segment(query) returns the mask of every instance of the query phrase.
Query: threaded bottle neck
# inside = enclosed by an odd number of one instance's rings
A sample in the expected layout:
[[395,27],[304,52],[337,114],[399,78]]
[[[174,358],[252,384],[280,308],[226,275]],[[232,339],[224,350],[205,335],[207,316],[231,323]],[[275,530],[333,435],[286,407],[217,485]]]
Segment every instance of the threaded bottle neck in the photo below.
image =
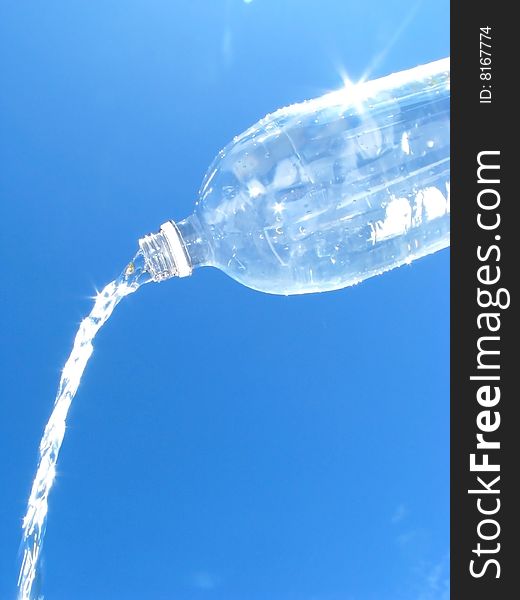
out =
[[192,267],[190,259],[186,250],[186,246],[176,225],[173,221],[168,221],[162,225],[158,233],[146,235],[138,241],[144,258],[146,268],[154,282],[159,282],[176,276],[183,277],[191,275]]

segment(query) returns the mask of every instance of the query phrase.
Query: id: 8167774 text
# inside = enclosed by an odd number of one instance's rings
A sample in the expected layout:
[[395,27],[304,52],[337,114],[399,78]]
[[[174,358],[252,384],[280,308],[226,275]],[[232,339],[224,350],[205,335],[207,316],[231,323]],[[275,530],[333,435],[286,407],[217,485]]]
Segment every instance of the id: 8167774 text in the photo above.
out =
[[481,87],[479,97],[479,102],[482,104],[490,104],[492,101],[492,44],[491,27],[480,27],[480,42],[479,53],[480,73]]

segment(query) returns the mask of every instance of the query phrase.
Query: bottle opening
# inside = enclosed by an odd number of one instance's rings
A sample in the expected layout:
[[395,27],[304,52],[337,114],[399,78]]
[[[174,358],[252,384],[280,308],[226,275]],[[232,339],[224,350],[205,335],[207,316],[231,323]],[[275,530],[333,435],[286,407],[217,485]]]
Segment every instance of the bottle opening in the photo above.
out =
[[191,275],[192,270],[191,263],[182,238],[176,225],[173,221],[168,221],[162,225],[158,233],[146,235],[138,242],[144,258],[146,269],[156,283],[176,276],[183,277]]

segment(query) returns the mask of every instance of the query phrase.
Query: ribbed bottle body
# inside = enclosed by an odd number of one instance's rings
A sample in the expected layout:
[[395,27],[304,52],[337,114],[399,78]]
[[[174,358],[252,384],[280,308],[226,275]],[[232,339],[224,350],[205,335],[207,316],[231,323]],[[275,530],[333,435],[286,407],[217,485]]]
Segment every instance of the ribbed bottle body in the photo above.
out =
[[278,294],[296,294],[330,290],[345,287],[433,252],[449,245],[449,188],[450,168],[449,63],[447,59],[328,94],[317,99],[281,109],[258,122],[220,152],[204,179],[193,220],[208,247],[204,264],[216,266],[244,285],[261,291]]

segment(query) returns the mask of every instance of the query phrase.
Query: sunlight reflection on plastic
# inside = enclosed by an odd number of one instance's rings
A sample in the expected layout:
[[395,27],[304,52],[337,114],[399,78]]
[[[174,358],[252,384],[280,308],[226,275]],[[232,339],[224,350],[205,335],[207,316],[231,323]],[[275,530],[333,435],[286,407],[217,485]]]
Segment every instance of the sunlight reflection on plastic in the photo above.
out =
[[359,114],[363,114],[365,111],[365,106],[359,93],[361,89],[359,84],[363,83],[363,79],[362,81],[356,83],[351,80],[345,71],[342,68],[338,70],[343,83],[343,88],[335,92],[331,92],[334,94],[342,93],[346,95],[353,106],[355,107]]

